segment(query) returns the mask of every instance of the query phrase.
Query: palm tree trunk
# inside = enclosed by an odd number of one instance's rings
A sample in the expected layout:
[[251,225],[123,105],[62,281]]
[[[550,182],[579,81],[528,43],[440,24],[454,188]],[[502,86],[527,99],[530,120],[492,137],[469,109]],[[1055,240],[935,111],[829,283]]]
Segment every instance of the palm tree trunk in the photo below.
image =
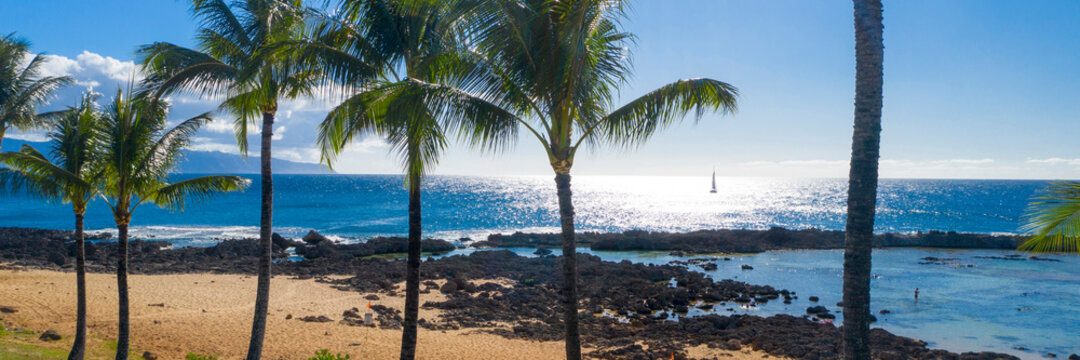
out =
[[848,206],[845,245],[843,297],[844,311],[843,331],[844,345],[843,350],[845,359],[871,359],[869,333],[871,257],[876,200],[881,124],[883,73],[882,5],[880,0],[854,0],[854,16],[856,39],[856,91],[851,166],[849,175]]
[[2,148],[2,145],[5,134],[7,129],[6,130],[6,125],[0,124],[0,148]]
[[563,295],[562,302],[564,313],[565,339],[566,356],[567,360],[581,360],[580,339],[580,332],[578,322],[577,280],[576,247],[574,216],[574,210],[572,202],[571,177],[568,172],[563,173],[557,173],[555,179],[557,187],[563,245]]
[[422,250],[421,243],[422,236],[421,219],[421,199],[420,174],[409,174],[409,227],[408,250],[404,321],[400,360],[414,360],[417,342],[417,330],[419,299],[420,267]]
[[272,222],[273,200],[273,182],[271,164],[271,147],[273,132],[274,113],[264,111],[261,138],[261,188],[262,194],[260,226],[260,249],[258,269],[257,292],[253,323],[247,356],[247,360],[259,360],[261,356],[266,327],[270,289],[272,254]]
[[77,293],[77,317],[76,332],[73,345],[67,360],[83,360],[85,351],[86,327],[86,286],[85,277],[84,212],[75,209],[75,238]]
[[129,301],[127,281],[128,255],[128,224],[122,222],[117,224],[118,228],[118,262],[117,273],[118,295],[119,312],[116,360],[126,360],[130,351],[130,332]]

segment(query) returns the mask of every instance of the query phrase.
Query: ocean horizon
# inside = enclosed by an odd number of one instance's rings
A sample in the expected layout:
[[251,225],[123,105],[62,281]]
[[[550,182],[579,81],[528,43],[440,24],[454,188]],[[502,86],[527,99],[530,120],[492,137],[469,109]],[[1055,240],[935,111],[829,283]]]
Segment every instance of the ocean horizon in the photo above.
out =
[[[619,232],[633,230],[676,232],[715,229],[764,229],[771,228],[843,230],[846,217],[846,179],[814,178],[762,178],[718,177],[716,194],[709,194],[709,177],[645,176],[575,176],[573,184],[577,229],[582,232]],[[340,241],[350,242],[378,236],[404,236],[407,232],[407,193],[400,175],[295,174],[275,176],[274,231],[286,236],[301,236],[312,229]],[[881,179],[875,232],[913,233],[933,230],[991,234],[1018,234],[1028,201],[1048,184],[1043,180]],[[454,240],[465,238],[479,240],[493,233],[533,232],[558,233],[557,201],[552,176],[470,176],[436,175],[426,178],[423,189],[424,237]],[[176,212],[143,205],[134,214],[131,228],[134,237],[171,241],[178,245],[208,246],[222,239],[257,238],[259,214],[259,183],[257,175],[237,174],[256,181],[244,192],[224,194]],[[73,229],[73,217],[69,206],[20,195],[8,196],[0,210],[0,226]],[[92,202],[86,216],[86,228],[92,232],[115,231],[111,214],[103,201]],[[181,174],[180,179],[199,175]]]

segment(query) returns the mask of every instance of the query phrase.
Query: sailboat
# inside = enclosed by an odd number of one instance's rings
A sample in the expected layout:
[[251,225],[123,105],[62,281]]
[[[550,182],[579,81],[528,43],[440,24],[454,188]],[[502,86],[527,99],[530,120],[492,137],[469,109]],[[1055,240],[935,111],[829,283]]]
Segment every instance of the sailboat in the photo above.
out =
[[712,187],[710,191],[710,193],[717,193],[716,180],[715,174],[715,170],[714,168],[712,175]]

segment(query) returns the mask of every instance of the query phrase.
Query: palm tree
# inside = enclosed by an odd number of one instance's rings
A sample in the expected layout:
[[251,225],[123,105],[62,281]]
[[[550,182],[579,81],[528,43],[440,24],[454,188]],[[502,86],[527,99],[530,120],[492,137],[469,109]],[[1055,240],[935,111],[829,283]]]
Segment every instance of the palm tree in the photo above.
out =
[[678,122],[691,112],[699,119],[706,111],[732,112],[736,110],[737,89],[727,83],[705,78],[681,80],[665,85],[619,107],[614,107],[614,98],[620,86],[631,76],[628,45],[633,41],[633,35],[620,29],[620,22],[625,16],[625,3],[617,0],[509,0],[492,2],[487,24],[478,27],[477,37],[493,80],[486,89],[499,91],[501,102],[518,116],[519,122],[543,146],[555,175],[563,244],[562,291],[567,359],[581,359],[578,323],[577,276],[575,228],[570,175],[576,153],[582,146],[606,144],[631,148],[644,143],[659,130]]
[[225,99],[219,107],[235,115],[235,135],[241,151],[247,153],[248,124],[255,126],[261,116],[261,186],[260,247],[257,291],[247,360],[255,360],[261,357],[269,301],[272,257],[272,237],[273,183],[271,164],[271,147],[275,117],[280,100],[309,95],[315,85],[316,71],[298,71],[291,59],[280,57],[282,53],[265,51],[269,45],[301,36],[304,27],[301,0],[249,0],[230,2],[223,0],[193,0],[193,14],[202,21],[197,34],[198,51],[169,43],[159,42],[139,48],[140,61],[149,73],[145,83],[160,95],[181,91]]
[[421,188],[423,176],[437,164],[440,153],[447,147],[449,134],[456,133],[479,147],[497,148],[515,137],[516,118],[483,97],[469,92],[469,78],[475,64],[464,60],[467,55],[455,35],[456,23],[465,18],[466,3],[460,2],[375,0],[371,1],[345,1],[336,16],[323,15],[313,40],[297,44],[302,58],[315,60],[340,87],[356,91],[329,113],[319,128],[318,140],[325,162],[331,164],[353,139],[370,133],[385,138],[403,164],[409,196],[408,214],[409,220],[405,310],[400,359],[414,359],[416,350],[421,254]]
[[99,156],[105,167],[105,181],[101,192],[113,213],[118,232],[118,257],[117,276],[119,299],[119,323],[116,360],[127,359],[129,351],[129,312],[127,278],[127,267],[128,229],[134,210],[145,203],[181,211],[189,201],[207,199],[219,192],[243,190],[248,184],[248,180],[235,176],[203,176],[171,183],[170,177],[180,156],[180,151],[185,148],[200,126],[211,120],[207,113],[181,122],[171,129],[167,128],[166,119],[168,105],[164,100],[148,98],[144,96],[132,97],[131,93],[118,90],[115,98],[104,112],[99,130],[102,146]]
[[69,360],[82,360],[85,354],[86,332],[86,295],[84,229],[84,216],[88,203],[96,195],[102,173],[93,155],[98,150],[95,132],[99,116],[96,103],[96,94],[87,92],[78,106],[59,113],[49,136],[53,161],[25,143],[20,151],[0,154],[0,163],[6,164],[10,168],[0,170],[0,187],[23,190],[25,193],[52,201],[59,201],[71,204],[75,217],[75,244],[77,292],[77,316],[74,343],[68,357]]
[[1029,207],[1029,211],[1026,217],[1026,223],[1021,230],[1032,235],[1031,237],[1019,246],[1019,250],[1042,252],[1080,253],[1080,182],[1072,181],[1061,181],[1051,183],[1042,196],[1035,198]]
[[869,332],[871,258],[877,190],[883,90],[883,37],[882,4],[880,0],[854,0],[854,18],[856,45],[856,77],[854,127],[849,180],[845,245],[843,291],[843,332],[844,346],[843,351],[845,359],[871,359]]
[[26,130],[42,126],[43,122],[37,111],[38,106],[43,105],[61,87],[71,84],[74,80],[69,76],[40,76],[41,67],[46,60],[45,56],[41,54],[30,56],[30,44],[25,40],[17,37],[12,33],[0,38],[0,146],[2,144],[5,133],[11,128]]

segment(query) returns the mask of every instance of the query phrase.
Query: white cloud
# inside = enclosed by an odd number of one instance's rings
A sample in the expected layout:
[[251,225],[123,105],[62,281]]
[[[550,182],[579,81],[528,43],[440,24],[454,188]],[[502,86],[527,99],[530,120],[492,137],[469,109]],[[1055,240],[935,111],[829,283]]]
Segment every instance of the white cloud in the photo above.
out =
[[188,149],[198,151],[202,151],[219,152],[233,154],[239,154],[238,147],[236,143],[223,143],[217,142],[211,139],[200,137],[194,137]]
[[376,150],[384,150],[389,144],[382,138],[375,136],[368,136],[358,142],[355,141],[346,146],[345,152],[362,153],[366,154],[374,152]]
[[1067,158],[1051,157],[1053,158],[1041,159],[1029,159],[1024,162],[1031,164],[1040,164],[1055,165],[1064,164],[1076,166],[1080,166],[1080,159],[1074,158]]
[[272,136],[272,140],[281,140],[285,137],[283,135],[286,130],[286,126],[281,126],[276,129],[275,129],[273,134]]
[[846,165],[850,162],[847,160],[833,160],[814,159],[810,160],[795,160],[773,161],[756,161],[746,162],[741,165],[747,166],[837,166]]
[[47,134],[39,131],[27,132],[12,131],[5,135],[5,139],[13,139],[26,141],[33,142],[42,142],[49,141]]
[[298,162],[313,163],[317,163],[320,161],[321,155],[318,149],[314,148],[287,148],[285,149],[274,149],[273,157],[275,158]]
[[75,78],[77,84],[86,87],[93,87],[100,86],[104,81],[120,84],[126,84],[131,81],[139,82],[142,78],[136,70],[136,66],[133,61],[123,61],[87,51],[84,51],[73,59],[58,55],[44,55],[47,60],[41,66],[42,75],[49,76],[62,76],[69,75]]

